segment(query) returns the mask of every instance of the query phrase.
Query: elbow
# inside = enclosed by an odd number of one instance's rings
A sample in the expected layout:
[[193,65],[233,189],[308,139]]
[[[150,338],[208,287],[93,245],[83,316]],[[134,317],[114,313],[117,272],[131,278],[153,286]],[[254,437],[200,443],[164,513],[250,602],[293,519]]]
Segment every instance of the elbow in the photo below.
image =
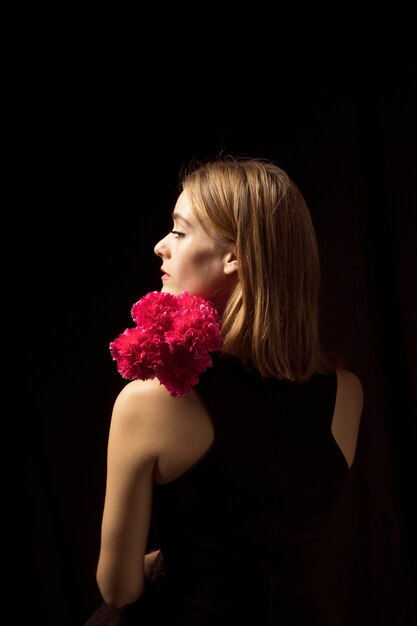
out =
[[134,603],[136,601],[143,595],[143,592],[130,592],[126,590],[118,590],[106,588],[103,588],[99,586],[101,594],[105,603],[112,607],[117,608],[122,608]]
[[108,594],[105,592],[101,591],[101,594],[105,603],[110,607],[120,609],[132,604],[137,600],[138,600],[140,596],[129,596],[125,594]]
[[115,581],[112,583],[108,580],[103,580],[98,573],[97,578],[97,582],[99,589],[104,601],[110,606],[116,608],[122,608],[135,602],[144,594],[145,588],[144,583],[143,585],[137,584],[134,585],[124,584],[119,581]]

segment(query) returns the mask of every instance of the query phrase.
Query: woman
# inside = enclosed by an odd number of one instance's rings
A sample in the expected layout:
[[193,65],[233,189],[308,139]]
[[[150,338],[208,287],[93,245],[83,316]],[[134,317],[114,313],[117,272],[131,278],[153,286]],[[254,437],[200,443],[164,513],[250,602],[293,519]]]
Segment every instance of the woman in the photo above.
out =
[[[164,578],[150,611],[151,621],[182,625],[235,625],[316,624],[334,626],[344,623],[342,611],[320,574],[320,561],[326,538],[325,530],[354,460],[363,403],[362,386],[355,374],[327,360],[320,344],[318,313],[320,274],[317,244],[311,217],[300,191],[283,170],[267,160],[227,156],[191,168],[182,178],[181,190],[173,214],[173,229],[153,249],[161,260],[162,292],[178,296],[185,291],[212,303],[220,315],[222,346],[212,353],[213,361],[189,392],[177,398],[156,377],[128,382],[114,403],[108,446],[108,472],[97,579],[105,604],[124,615],[125,623],[146,623],[129,616],[129,607],[143,607],[152,595],[152,573],[163,558]],[[155,520],[161,548],[146,555],[151,519]]]

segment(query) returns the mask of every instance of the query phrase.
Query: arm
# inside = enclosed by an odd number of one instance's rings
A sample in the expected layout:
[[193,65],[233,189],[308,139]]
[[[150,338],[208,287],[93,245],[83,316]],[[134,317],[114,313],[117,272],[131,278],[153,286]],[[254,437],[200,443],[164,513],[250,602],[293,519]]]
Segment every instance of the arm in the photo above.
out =
[[97,572],[97,582],[101,593],[105,601],[112,606],[120,607],[132,603],[143,594],[145,587],[145,555],[151,516],[154,466],[157,460],[156,438],[147,417],[150,398],[146,384],[129,383],[121,392],[114,405],[108,441],[107,474],[105,501],[102,521],[101,544]]
[[[166,565],[164,557],[160,549],[145,556],[145,576],[147,583],[148,587],[158,588],[162,587],[165,583],[166,579]],[[150,557],[149,559],[146,557]]]

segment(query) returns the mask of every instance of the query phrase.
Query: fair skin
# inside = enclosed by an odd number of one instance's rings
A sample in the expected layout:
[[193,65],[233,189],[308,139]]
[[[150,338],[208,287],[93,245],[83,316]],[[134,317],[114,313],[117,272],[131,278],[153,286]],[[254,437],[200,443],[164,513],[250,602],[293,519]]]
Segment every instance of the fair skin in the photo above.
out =
[[[183,398],[172,397],[157,379],[144,381],[135,380],[128,383],[119,394],[114,404],[108,443],[107,483],[102,523],[101,545],[97,573],[98,586],[105,601],[114,606],[121,607],[135,601],[144,593],[145,582],[157,552],[146,554],[147,543],[151,517],[153,484],[169,482],[179,476],[201,459],[213,443],[214,433],[211,418],[194,389]],[[210,298],[221,311],[237,278],[237,261],[232,248],[219,250],[194,217],[186,194],[181,193],[174,211],[174,233],[170,233],[155,246],[155,253],[162,259],[163,285],[162,291],[178,294],[185,290],[192,294]],[[333,435],[350,468],[354,458],[363,401],[362,388],[358,378],[347,370],[339,370],[336,403],[332,426]]]
[[103,515],[101,544],[97,575],[98,586],[105,601],[114,606],[123,606],[137,600],[144,592],[146,575],[156,554],[145,556],[151,516],[153,481],[168,482],[187,470],[209,447],[214,437],[211,421],[196,392],[192,391],[183,398],[176,398],[170,395],[157,379],[145,381],[134,380],[126,385],[117,398],[114,406],[109,437],[106,496]]
[[[172,397],[155,379],[148,381],[133,381],[127,384],[116,400],[113,411],[109,436],[106,494],[103,514],[101,543],[97,574],[97,581],[104,600],[113,606],[125,606],[141,596],[156,552],[145,555],[151,515],[153,481],[166,482],[183,472],[201,456],[213,439],[214,435],[210,419],[194,390],[182,399]],[[233,247],[219,248],[194,217],[187,195],[183,192],[179,197],[173,213],[174,229],[156,245],[154,251],[162,260],[162,291],[178,295],[184,290],[211,300],[221,312],[237,279],[237,263]]]
[[161,268],[163,285],[161,291],[177,295],[185,290],[194,295],[198,295],[212,301],[219,311],[223,311],[231,291],[237,281],[237,262],[234,251],[234,246],[227,246],[221,249],[216,246],[213,238],[209,236],[201,226],[194,215],[186,192],[181,192],[172,215],[174,225],[173,230],[164,237],[154,248],[155,253],[161,257],[163,263]]

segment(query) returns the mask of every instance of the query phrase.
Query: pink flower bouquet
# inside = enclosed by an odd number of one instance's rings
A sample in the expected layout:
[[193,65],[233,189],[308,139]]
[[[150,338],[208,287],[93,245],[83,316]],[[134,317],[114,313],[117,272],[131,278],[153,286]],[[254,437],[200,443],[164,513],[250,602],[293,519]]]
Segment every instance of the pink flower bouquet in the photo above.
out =
[[156,377],[167,389],[171,395],[181,397],[190,391],[192,387],[197,384],[199,375],[213,364],[209,352],[221,348],[222,340],[218,312],[210,302],[198,296],[193,296],[185,291],[178,296],[154,290],[143,297],[132,306],[131,315],[137,327],[128,328],[110,343],[110,351],[113,358],[117,363],[117,369],[123,378],[144,380]]

